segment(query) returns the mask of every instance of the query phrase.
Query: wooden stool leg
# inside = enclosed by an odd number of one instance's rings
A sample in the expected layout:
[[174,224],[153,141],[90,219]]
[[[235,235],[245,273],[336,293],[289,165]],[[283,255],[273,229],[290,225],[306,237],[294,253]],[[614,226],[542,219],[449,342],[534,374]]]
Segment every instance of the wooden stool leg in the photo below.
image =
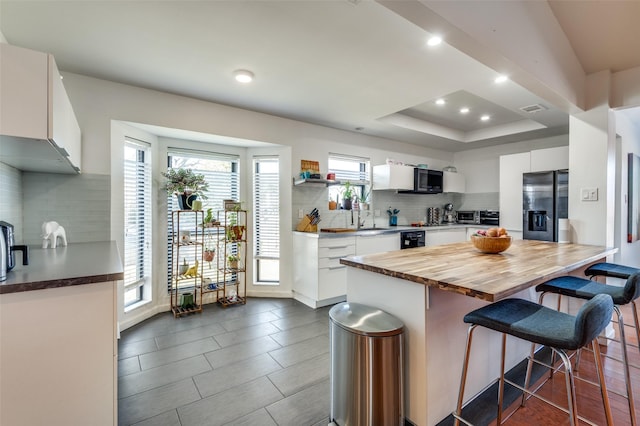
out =
[[621,352],[625,378],[627,394],[628,404],[630,413],[631,423],[634,426],[637,424],[636,419],[633,393],[628,360],[628,355],[624,327],[624,319],[619,307],[617,305],[613,307],[617,315],[618,324],[620,336]]
[[565,369],[565,377],[566,387],[568,402],[568,406],[570,421],[571,426],[578,426],[577,403],[575,392],[575,387],[573,373],[570,360],[566,353],[564,351],[553,348],[553,352],[557,353],[564,365]]
[[592,345],[594,356],[594,361],[596,365],[601,392],[602,397],[603,401],[607,425],[613,425],[613,421],[607,389],[605,381],[604,373],[600,348],[598,343],[597,338],[592,341]]
[[[527,367],[524,384],[523,388],[527,389],[529,388],[531,377],[533,365],[533,361],[535,354],[535,350],[536,344],[532,342],[531,346],[531,350],[530,355],[528,359]],[[523,392],[521,406],[524,407],[526,402],[528,398],[528,394],[525,392]]]
[[468,369],[469,360],[472,341],[473,333],[477,325],[472,324],[469,328],[467,334],[467,339],[465,353],[465,357],[463,363],[463,367],[461,377],[458,400],[456,410],[454,414],[454,426],[459,426],[459,418],[462,413],[462,408],[464,397],[464,393]]
[[504,383],[505,363],[506,341],[506,333],[502,333],[502,342],[501,357],[500,376],[498,394],[498,407],[497,418],[496,423],[498,426],[502,424],[503,405],[504,395]]

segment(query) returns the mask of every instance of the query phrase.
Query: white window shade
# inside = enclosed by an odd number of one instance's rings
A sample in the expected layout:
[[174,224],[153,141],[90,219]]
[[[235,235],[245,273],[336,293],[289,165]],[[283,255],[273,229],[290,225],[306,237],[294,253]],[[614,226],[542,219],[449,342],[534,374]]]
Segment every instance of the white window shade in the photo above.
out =
[[151,275],[151,229],[152,225],[151,194],[151,166],[149,146],[143,143],[126,139],[124,151],[124,216],[125,220],[124,239],[124,263],[125,307],[142,300],[144,296],[143,291],[145,282],[149,280]]
[[279,159],[275,157],[255,157],[254,162],[254,257],[256,268],[256,283],[279,283],[279,268],[280,240],[279,223],[280,219],[279,168]]

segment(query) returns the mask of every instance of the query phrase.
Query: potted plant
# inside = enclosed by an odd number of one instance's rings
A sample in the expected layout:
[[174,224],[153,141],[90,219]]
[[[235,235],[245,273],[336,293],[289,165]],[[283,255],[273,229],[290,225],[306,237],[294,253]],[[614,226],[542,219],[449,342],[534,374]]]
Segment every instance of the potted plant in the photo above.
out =
[[370,191],[368,192],[363,189],[363,194],[359,197],[359,204],[360,210],[368,210],[369,206],[369,199]]
[[213,209],[208,207],[206,216],[204,217],[202,226],[206,228],[210,228],[214,226],[219,224],[219,222],[214,218],[213,213]]
[[211,262],[213,261],[215,254],[215,248],[205,246],[203,254],[203,259],[208,262],[209,262],[209,267],[211,267]]
[[186,258],[183,258],[183,262],[178,268],[178,274],[180,275],[184,275],[189,268],[189,264],[187,263]]
[[347,181],[344,185],[344,187],[342,191],[343,198],[342,205],[343,209],[347,210],[351,210],[352,206],[352,199],[354,195],[354,190],[349,181]]
[[176,194],[180,210],[191,210],[193,201],[199,196],[203,199],[207,199],[204,193],[208,188],[208,184],[205,180],[204,175],[196,173],[191,169],[178,168],[176,169],[171,168],[166,172],[161,173],[167,180],[163,188],[170,194]]
[[233,269],[237,270],[238,268],[239,256],[232,254],[227,256],[228,267],[231,269]]

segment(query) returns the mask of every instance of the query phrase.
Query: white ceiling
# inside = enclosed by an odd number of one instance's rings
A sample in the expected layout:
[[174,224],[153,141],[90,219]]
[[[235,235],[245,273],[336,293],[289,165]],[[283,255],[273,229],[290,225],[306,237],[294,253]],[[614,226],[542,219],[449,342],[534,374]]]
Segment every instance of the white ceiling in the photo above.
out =
[[[499,85],[493,82],[498,73],[444,43],[432,48],[424,43],[430,34],[377,2],[367,0],[155,1],[0,1],[0,30],[9,43],[54,54],[59,67],[66,71],[200,99],[453,152],[507,142],[567,133],[568,114],[510,81]],[[640,26],[632,22],[636,37],[621,44],[620,38],[628,38],[629,32],[611,34],[621,49],[613,51],[607,43],[584,47],[581,36],[595,28],[603,28],[607,17],[614,19],[613,26],[620,26],[619,15],[594,10],[589,14],[571,14],[598,1],[554,1],[550,4],[586,71],[640,66]],[[249,69],[255,73],[255,82],[243,86],[231,78],[236,69]],[[546,109],[531,115],[520,108],[541,103]],[[627,13],[637,13],[640,2],[626,1]],[[448,100],[444,107],[433,106],[437,97]],[[462,116],[457,109],[465,104],[472,112]],[[489,113],[493,119],[481,123],[479,115]],[[596,25],[586,20],[600,18]]]

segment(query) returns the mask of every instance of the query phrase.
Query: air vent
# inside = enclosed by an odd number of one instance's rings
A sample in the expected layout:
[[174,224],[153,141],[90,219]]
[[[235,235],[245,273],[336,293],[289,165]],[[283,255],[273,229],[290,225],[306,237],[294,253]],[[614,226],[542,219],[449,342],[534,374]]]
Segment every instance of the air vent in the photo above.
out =
[[535,104],[529,106],[521,107],[520,110],[527,113],[531,114],[536,113],[540,111],[544,111],[549,109],[545,106],[540,104]]

